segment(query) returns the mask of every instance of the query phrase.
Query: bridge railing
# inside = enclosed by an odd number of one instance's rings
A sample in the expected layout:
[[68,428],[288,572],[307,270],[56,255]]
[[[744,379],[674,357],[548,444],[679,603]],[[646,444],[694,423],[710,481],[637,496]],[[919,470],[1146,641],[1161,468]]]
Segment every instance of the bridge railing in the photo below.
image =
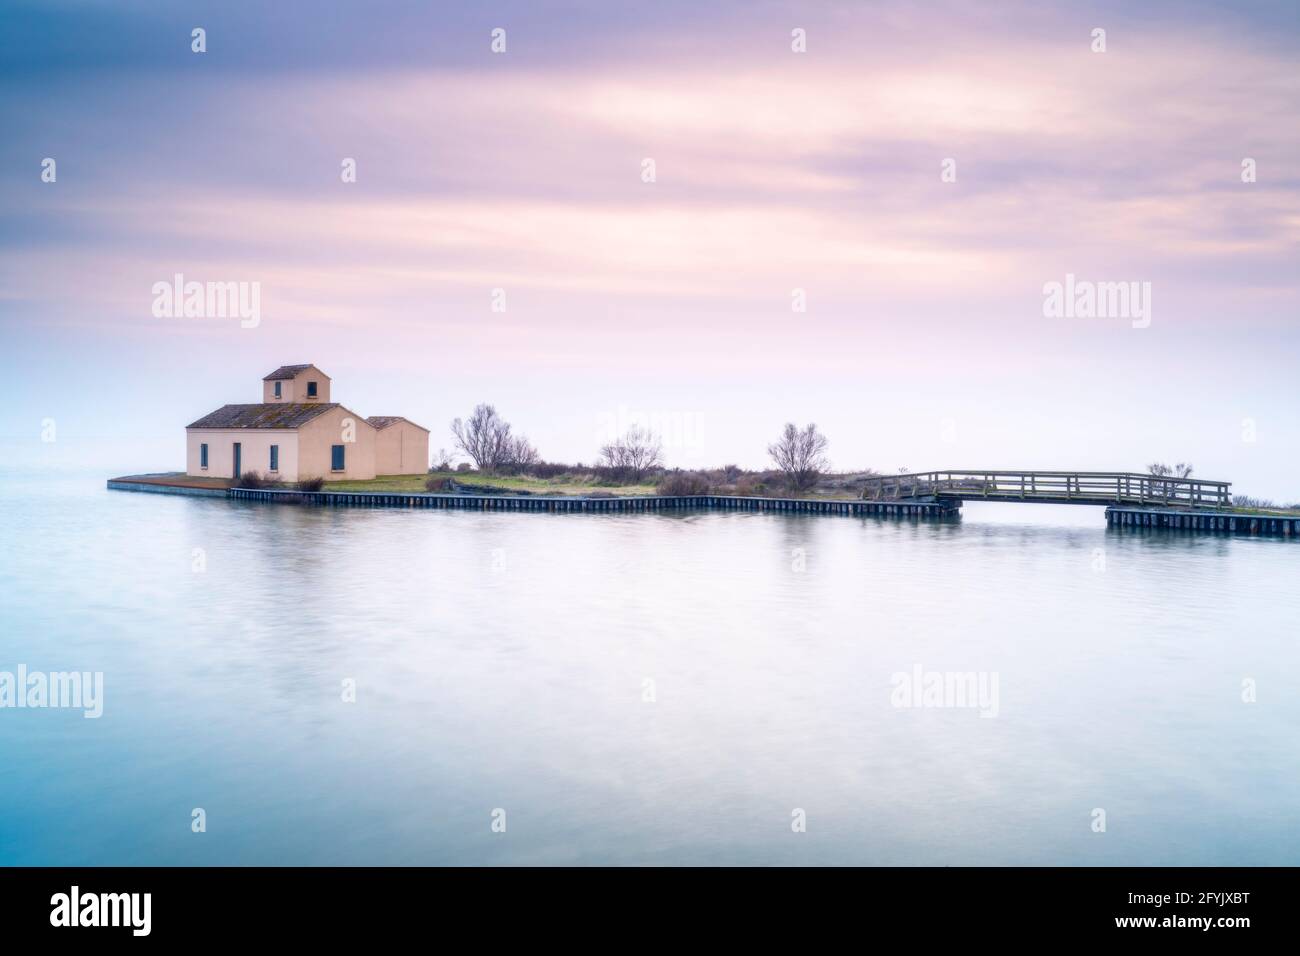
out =
[[877,500],[938,496],[977,499],[1099,503],[1127,503],[1220,508],[1231,506],[1230,483],[1197,478],[1180,478],[1137,473],[981,470],[944,470],[868,478],[864,486],[863,497]]

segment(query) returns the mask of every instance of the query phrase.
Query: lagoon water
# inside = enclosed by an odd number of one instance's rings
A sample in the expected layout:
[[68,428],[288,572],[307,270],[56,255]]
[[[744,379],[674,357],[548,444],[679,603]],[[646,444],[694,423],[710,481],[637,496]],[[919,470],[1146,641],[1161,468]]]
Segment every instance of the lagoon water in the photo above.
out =
[[[1106,530],[1099,508],[967,504],[961,523],[931,524],[870,518],[736,514],[565,515],[312,509],[104,491],[102,474],[8,475],[0,510],[0,671],[103,671],[104,716],[85,720],[79,710],[0,709],[0,864],[1294,864],[1300,861],[1300,542]],[[968,707],[896,707],[896,676],[917,670],[996,676],[996,716]],[[191,832],[193,808],[206,811],[206,833]],[[1095,807],[1105,810],[1106,832],[1094,832]],[[1242,701],[1246,679],[1255,680],[1256,702]],[[806,832],[792,832],[795,810],[806,814]],[[492,831],[496,809],[505,810],[505,833]],[[355,702],[344,702],[344,681],[355,681]]]

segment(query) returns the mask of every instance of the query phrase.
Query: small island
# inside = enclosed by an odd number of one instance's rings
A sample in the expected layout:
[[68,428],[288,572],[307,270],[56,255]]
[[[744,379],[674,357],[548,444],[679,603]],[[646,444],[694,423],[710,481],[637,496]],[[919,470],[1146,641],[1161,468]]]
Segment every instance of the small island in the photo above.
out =
[[962,501],[1103,505],[1109,527],[1300,536],[1300,508],[1231,495],[1231,483],[1194,477],[1191,465],[1152,463],[1145,473],[1020,470],[954,470],[886,475],[875,471],[833,472],[826,455],[829,440],[811,423],[801,428],[790,422],[766,451],[775,466],[762,472],[733,466],[691,470],[665,468],[662,443],[651,430],[635,425],[603,445],[595,465],[550,463],[489,404],[478,404],[469,418],[451,421],[455,452],[439,449],[430,465],[429,430],[400,415],[363,417],[330,399],[331,379],[315,364],[284,365],[262,378],[262,403],[226,405],[186,427],[187,469],[182,473],[161,473],[110,478],[108,488],[285,504],[556,512],[630,512],[695,509],[828,514],[947,520],[959,517]]

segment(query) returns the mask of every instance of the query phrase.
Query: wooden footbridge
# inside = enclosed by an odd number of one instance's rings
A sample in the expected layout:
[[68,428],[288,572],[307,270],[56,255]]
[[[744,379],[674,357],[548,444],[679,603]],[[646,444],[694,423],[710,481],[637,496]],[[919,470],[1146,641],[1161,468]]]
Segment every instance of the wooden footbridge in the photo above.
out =
[[1223,509],[1231,506],[1230,482],[1135,473],[996,470],[945,470],[931,472],[870,477],[864,486],[863,497],[872,500],[898,500],[918,498],[1107,505],[1127,505]]

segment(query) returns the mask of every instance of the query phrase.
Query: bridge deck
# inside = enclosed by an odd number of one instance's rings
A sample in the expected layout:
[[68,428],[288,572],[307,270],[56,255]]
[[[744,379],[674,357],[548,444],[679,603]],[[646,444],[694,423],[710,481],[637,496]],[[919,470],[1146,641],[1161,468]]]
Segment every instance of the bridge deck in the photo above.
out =
[[1159,505],[1217,509],[1230,506],[1230,483],[1197,478],[1179,478],[1136,473],[994,470],[945,470],[871,478],[864,489],[864,496],[874,501],[926,497],[949,499],[1108,505],[1118,504]]

